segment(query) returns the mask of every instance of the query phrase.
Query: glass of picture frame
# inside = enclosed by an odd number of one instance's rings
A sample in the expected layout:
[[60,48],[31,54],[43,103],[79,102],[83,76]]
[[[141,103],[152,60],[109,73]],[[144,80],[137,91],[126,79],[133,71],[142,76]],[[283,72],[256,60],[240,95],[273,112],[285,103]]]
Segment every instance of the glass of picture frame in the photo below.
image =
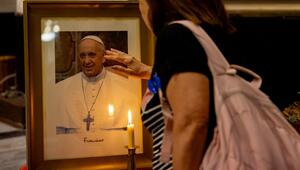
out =
[[[96,125],[97,116],[103,114],[100,120],[104,120],[99,127],[89,131],[68,131],[68,133],[61,133],[57,129],[62,126],[58,123],[71,117],[72,121],[79,120],[83,129],[87,126],[86,119],[77,113],[83,113],[84,109],[79,107],[81,99],[73,100],[75,98],[82,98],[80,91],[81,83],[72,83],[73,92],[67,94],[63,93],[71,88],[58,89],[61,83],[81,73],[77,50],[80,39],[86,35],[92,34],[101,38],[107,49],[115,48],[125,52],[148,64],[153,61],[153,38],[143,22],[140,15],[137,2],[129,1],[125,2],[87,1],[24,1],[25,66],[27,110],[27,129],[28,165],[30,169],[127,169],[127,151],[126,147],[128,140],[127,132],[121,129],[126,126],[127,116],[127,110],[131,110],[133,114],[133,121],[135,125],[136,160],[137,168],[147,169],[151,167],[152,150],[151,137],[143,127],[140,118],[140,106],[142,93],[145,89],[145,82],[120,76],[112,73],[111,84],[103,86],[104,92],[99,95],[102,100],[96,108],[101,111],[93,116]],[[114,117],[109,117],[109,105],[114,105]],[[107,69],[113,63],[104,63]],[[63,114],[61,110],[68,110],[68,114]],[[109,91],[112,86],[114,90]]]

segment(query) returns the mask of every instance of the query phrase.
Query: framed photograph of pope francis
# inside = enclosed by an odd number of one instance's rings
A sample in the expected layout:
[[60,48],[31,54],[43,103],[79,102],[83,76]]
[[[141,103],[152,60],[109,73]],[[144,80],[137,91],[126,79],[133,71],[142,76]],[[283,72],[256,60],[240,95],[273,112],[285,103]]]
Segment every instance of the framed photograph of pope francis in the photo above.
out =
[[28,106],[27,111],[28,115],[27,123],[29,167],[33,169],[40,168],[70,168],[119,169],[126,169],[127,163],[128,146],[136,146],[136,154],[137,166],[145,168],[151,167],[151,138],[143,127],[140,116],[140,110],[142,94],[145,89],[145,83],[140,80],[117,74],[110,69],[110,65],[121,64],[106,61],[104,57],[106,50],[117,49],[130,55],[150,65],[153,47],[153,39],[141,19],[136,2],[67,2],[25,2],[25,37],[27,41],[25,44],[27,65],[26,69]]

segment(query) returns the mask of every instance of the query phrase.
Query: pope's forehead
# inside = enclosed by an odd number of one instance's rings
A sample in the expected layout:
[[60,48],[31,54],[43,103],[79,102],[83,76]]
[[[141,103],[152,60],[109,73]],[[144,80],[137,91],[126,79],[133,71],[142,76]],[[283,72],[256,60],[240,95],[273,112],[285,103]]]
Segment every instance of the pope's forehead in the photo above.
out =
[[105,49],[102,44],[99,43],[93,40],[87,39],[83,40],[79,43],[77,50],[80,54],[82,53],[86,53],[100,51],[98,52],[104,53],[105,51]]

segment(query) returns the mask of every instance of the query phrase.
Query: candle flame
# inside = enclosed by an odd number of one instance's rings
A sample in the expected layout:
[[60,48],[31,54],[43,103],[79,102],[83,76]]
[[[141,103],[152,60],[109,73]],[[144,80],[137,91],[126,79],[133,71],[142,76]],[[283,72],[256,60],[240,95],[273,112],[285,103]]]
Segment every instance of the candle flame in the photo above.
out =
[[113,116],[114,114],[114,108],[112,104],[109,104],[108,106],[109,116]]
[[128,123],[129,125],[132,124],[132,114],[131,110],[128,110]]

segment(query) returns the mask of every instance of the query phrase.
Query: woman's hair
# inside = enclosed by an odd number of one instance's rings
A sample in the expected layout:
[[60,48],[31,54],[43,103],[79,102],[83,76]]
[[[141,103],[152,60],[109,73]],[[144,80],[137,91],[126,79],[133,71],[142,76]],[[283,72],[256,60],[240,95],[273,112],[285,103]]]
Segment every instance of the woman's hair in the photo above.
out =
[[223,0],[146,0],[150,8],[148,19],[149,19],[154,33],[157,35],[164,25],[165,25],[172,21],[183,19],[191,20],[193,22],[197,24],[204,23],[206,24],[218,26],[224,29],[225,31],[230,32],[234,31],[233,27],[230,23],[225,9],[224,7]]

